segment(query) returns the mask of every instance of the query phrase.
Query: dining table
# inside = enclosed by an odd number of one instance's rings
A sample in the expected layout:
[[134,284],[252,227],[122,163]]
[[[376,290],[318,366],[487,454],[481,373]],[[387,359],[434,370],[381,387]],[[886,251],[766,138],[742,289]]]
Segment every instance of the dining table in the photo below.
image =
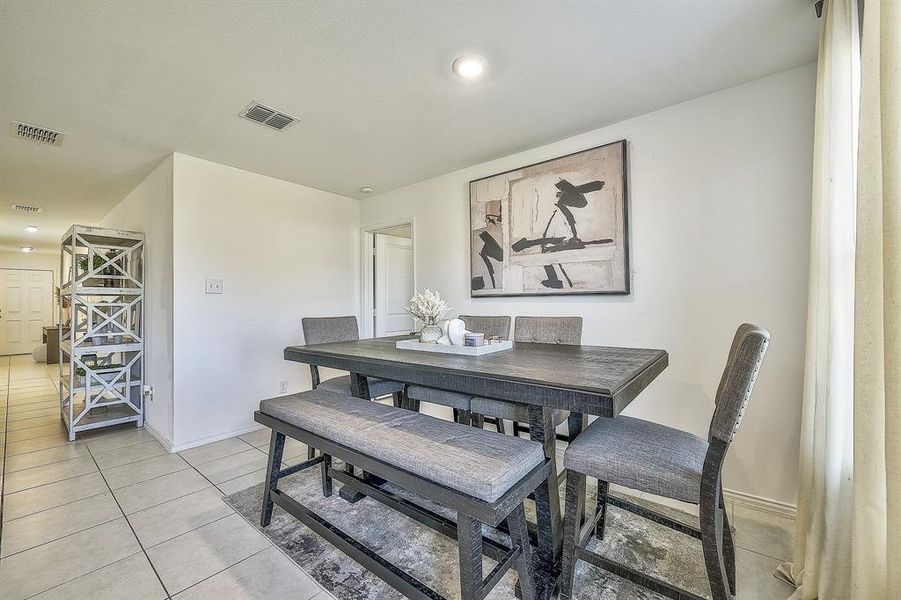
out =
[[[396,348],[396,341],[410,336],[397,336],[288,347],[284,351],[285,360],[350,372],[353,396],[369,398],[367,377],[375,377],[525,405],[529,408],[529,439],[542,444],[546,458],[556,463],[556,434],[551,412],[558,409],[569,411],[568,421],[570,436],[577,435],[585,425],[587,416],[614,418],[634,400],[668,365],[668,352],[658,349],[581,345],[565,345],[516,342],[510,349],[478,356],[429,352]],[[563,536],[558,474],[555,463],[549,477],[534,493],[536,515],[534,564],[537,597],[543,600],[552,597],[560,569]],[[395,499],[373,487],[361,486],[370,490],[369,495],[442,532],[453,535],[454,525],[442,517],[411,506],[408,501]],[[353,489],[353,479],[346,479],[342,497],[355,502],[366,492]]]

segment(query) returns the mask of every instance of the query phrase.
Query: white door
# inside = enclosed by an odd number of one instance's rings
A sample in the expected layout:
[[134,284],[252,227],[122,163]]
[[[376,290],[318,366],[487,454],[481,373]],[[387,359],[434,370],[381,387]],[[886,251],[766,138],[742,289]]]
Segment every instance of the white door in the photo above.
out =
[[6,269],[0,269],[0,355],[30,353],[38,346],[42,344],[42,327],[52,325],[52,298],[53,274],[49,271]]
[[412,239],[380,234],[375,234],[375,327],[376,337],[404,334],[413,331],[413,318],[402,308],[407,305],[414,291]]

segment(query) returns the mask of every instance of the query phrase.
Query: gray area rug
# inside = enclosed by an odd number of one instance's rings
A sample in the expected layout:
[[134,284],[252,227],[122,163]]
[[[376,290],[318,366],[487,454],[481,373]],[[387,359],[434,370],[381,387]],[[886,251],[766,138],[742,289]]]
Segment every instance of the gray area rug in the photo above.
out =
[[[340,484],[335,482],[332,498],[322,498],[318,467],[281,479],[280,489],[448,598],[459,598],[457,542],[369,498],[352,505],[339,497]],[[263,484],[227,496],[227,502],[337,598],[351,600],[401,600],[402,595],[328,543],[277,506],[270,527],[258,527]],[[605,540],[590,542],[589,549],[702,596],[709,597],[700,542],[612,506],[608,508]],[[576,598],[587,600],[639,599],[662,600],[662,596],[580,561],[576,571]],[[514,598],[515,573],[509,572],[487,598],[494,600]],[[690,515],[643,501],[659,512],[697,524]],[[417,497],[416,501],[451,518],[454,514]],[[595,503],[594,484],[589,480],[588,507]],[[486,556],[483,571],[487,574],[495,563]],[[485,533],[507,543],[505,535],[493,531]],[[394,488],[398,495],[412,496]],[[533,504],[527,501],[527,515]]]

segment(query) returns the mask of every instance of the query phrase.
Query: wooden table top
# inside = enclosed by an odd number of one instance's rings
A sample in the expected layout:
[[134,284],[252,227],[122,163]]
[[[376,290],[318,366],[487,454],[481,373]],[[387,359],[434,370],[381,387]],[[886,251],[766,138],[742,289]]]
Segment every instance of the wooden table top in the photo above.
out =
[[289,346],[283,351],[286,360],[345,370],[355,373],[527,404],[535,404],[604,416],[615,416],[667,367],[668,355],[664,350],[580,345],[576,346],[528,343],[514,343],[513,349],[476,357],[396,349],[395,342],[403,336],[302,346]]

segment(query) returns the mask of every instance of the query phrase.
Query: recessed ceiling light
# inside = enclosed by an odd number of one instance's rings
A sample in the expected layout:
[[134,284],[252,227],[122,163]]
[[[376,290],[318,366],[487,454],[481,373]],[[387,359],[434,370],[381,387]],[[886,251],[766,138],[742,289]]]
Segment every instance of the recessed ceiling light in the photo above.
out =
[[38,231],[38,227],[33,225],[29,225],[25,227],[26,232],[32,232],[30,233],[36,232]]
[[364,186],[360,188],[360,192],[367,194],[374,192],[374,188],[370,186]]
[[33,251],[34,248],[30,246],[23,246],[22,248],[21,246],[21,251],[27,253]]
[[483,73],[485,66],[485,59],[477,55],[466,55],[457,58],[453,63],[452,67],[454,72],[465,79],[476,79]]

